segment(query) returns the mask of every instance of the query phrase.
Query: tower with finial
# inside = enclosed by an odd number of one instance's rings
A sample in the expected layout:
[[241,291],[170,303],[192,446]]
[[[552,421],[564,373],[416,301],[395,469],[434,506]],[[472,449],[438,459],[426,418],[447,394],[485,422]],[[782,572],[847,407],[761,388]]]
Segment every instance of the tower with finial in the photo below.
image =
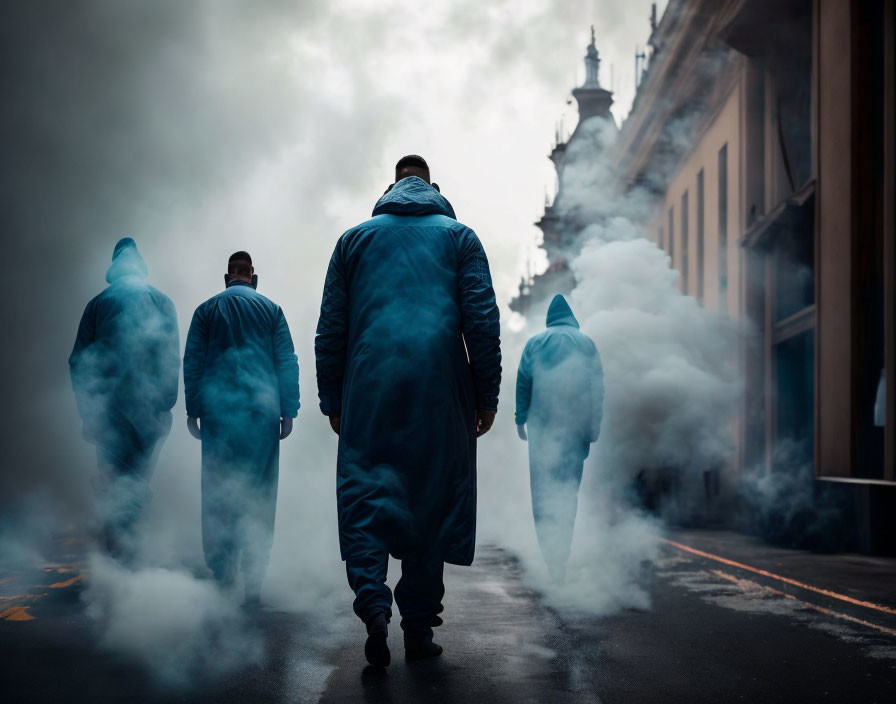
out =
[[599,87],[599,66],[600,62],[599,53],[596,47],[596,41],[594,24],[591,27],[591,43],[586,49],[585,66],[586,64],[586,76],[584,86],[591,87]]
[[[527,275],[520,284],[519,293],[510,303],[511,309],[525,316],[541,310],[556,293],[569,293],[575,285],[575,279],[569,263],[577,255],[581,245],[579,235],[586,226],[593,223],[595,214],[582,208],[575,198],[569,198],[565,186],[571,177],[568,169],[576,164],[591,163],[601,158],[605,146],[618,129],[609,108],[613,102],[612,93],[600,85],[600,57],[596,45],[595,29],[592,24],[590,44],[585,49],[585,82],[571,92],[578,105],[579,121],[567,140],[562,121],[555,131],[555,143],[549,157],[556,167],[558,188],[552,202],[546,196],[544,214],[535,225],[544,233],[541,247],[547,256],[548,266],[545,271],[534,276]],[[574,193],[581,189],[572,189]]]
[[584,84],[573,90],[573,97],[577,100],[580,122],[595,116],[604,117],[611,120],[610,107],[613,103],[612,92],[601,87],[599,77],[600,59],[596,44],[595,27],[591,25],[591,43],[586,47],[585,64],[586,74]]

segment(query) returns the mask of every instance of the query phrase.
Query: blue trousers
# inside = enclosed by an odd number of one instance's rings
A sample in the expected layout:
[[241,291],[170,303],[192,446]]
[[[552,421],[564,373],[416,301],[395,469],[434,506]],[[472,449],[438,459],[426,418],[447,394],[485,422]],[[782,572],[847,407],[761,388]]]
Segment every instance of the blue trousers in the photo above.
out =
[[152,499],[150,483],[160,450],[170,428],[170,413],[167,426],[163,422],[159,433],[147,433],[140,437],[131,427],[106,427],[96,448],[99,473],[97,489],[97,502],[102,524],[103,536],[107,553],[122,562],[130,562],[136,555],[139,541],[138,526]]
[[532,497],[532,505],[538,542],[547,566],[557,567],[565,565],[570,555],[577,509],[578,494],[583,474],[584,462],[589,453],[590,446],[588,440],[553,429],[529,423],[530,482]]
[[201,419],[202,439],[202,537],[206,562],[220,585],[232,586],[238,571],[242,572],[246,595],[256,597],[260,593],[273,541],[278,487],[279,463],[279,416],[258,414],[249,409],[218,417],[210,416]]
[[[440,560],[424,558],[419,560],[402,559],[401,566],[402,574],[395,588],[394,597],[402,618],[401,625],[403,630],[410,631],[439,626],[443,622],[438,615],[443,611],[442,599],[445,591],[443,580],[444,563]],[[379,611],[385,612],[387,620],[391,619],[392,592],[386,584],[389,556],[387,551],[347,558],[346,569],[349,583],[356,596],[353,605],[354,612],[365,623]]]

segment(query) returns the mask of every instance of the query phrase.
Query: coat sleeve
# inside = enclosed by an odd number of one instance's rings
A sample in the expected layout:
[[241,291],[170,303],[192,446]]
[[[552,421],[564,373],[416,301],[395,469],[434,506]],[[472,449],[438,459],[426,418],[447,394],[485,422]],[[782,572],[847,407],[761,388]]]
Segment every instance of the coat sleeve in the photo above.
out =
[[161,363],[162,378],[161,378],[163,410],[171,410],[177,401],[180,371],[180,344],[176,311],[173,304],[170,300],[166,300],[163,309],[163,327],[160,353],[162,358]]
[[600,432],[602,421],[605,390],[603,369],[600,356],[597,350],[595,349],[592,365],[591,379],[592,407],[591,442],[597,442]]
[[531,360],[530,345],[527,343],[522,354],[517,376],[516,391],[516,406],[515,421],[516,425],[524,425],[527,421],[531,402],[532,384],[532,367]]
[[339,240],[331,258],[326,276],[318,324],[315,339],[315,355],[318,390],[321,411],[328,416],[341,414],[343,385],[347,358],[348,332],[348,296],[342,247],[343,239]]
[[194,313],[187,337],[183,363],[186,412],[189,417],[201,418],[203,413],[201,405],[201,383],[205,369],[208,346],[208,325],[201,306]]
[[299,368],[292,338],[282,309],[278,309],[277,320],[274,337],[274,352],[276,372],[278,381],[280,402],[280,411],[281,417],[295,418],[300,407],[299,396]]
[[85,358],[85,351],[95,342],[96,324],[96,304],[94,299],[89,302],[85,309],[80,322],[73,349],[69,358],[70,376],[80,416],[85,419],[90,407],[89,398],[89,388],[92,374]]
[[501,377],[501,361],[499,312],[493,288],[487,259],[479,238],[469,229],[462,241],[459,277],[459,293],[462,321],[462,330],[472,369],[476,395],[477,408],[496,411]]

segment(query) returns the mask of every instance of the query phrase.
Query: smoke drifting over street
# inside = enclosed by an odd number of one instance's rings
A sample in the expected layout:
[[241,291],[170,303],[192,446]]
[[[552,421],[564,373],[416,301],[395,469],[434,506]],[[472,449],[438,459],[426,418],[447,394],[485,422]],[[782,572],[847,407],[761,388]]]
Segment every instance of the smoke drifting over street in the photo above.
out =
[[[657,472],[668,471],[677,486],[677,505],[695,507],[702,499],[703,473],[729,461],[734,449],[731,415],[742,389],[736,362],[736,343],[744,332],[732,318],[709,311],[678,289],[678,273],[670,267],[668,255],[647,239],[642,227],[652,216],[650,199],[639,189],[623,195],[613,192],[613,164],[597,156],[612,148],[616,130],[601,118],[590,118],[579,126],[580,133],[569,144],[554,210],[560,215],[589,224],[576,233],[568,249],[576,284],[569,300],[583,332],[593,339],[601,355],[606,388],[601,435],[586,461],[568,580],[560,586],[547,581],[530,531],[507,530],[513,512],[528,499],[525,449],[506,431],[500,444],[503,459],[496,466],[514,468],[492,478],[484,468],[481,481],[500,485],[505,504],[502,520],[488,528],[523,555],[534,583],[556,604],[595,613],[607,613],[623,607],[647,607],[647,595],[638,584],[642,563],[656,556],[660,524],[631,507],[639,483],[657,479]],[[543,328],[541,319],[528,320],[525,330],[504,339],[505,359],[518,360],[525,338]],[[514,375],[508,373],[503,398],[508,399]],[[517,492],[510,497],[506,485],[511,484]],[[491,457],[491,448],[483,446],[484,457]],[[507,450],[514,452],[512,462],[507,461]]]
[[[94,456],[82,440],[65,364],[84,304],[101,290],[112,244],[124,235],[133,235],[150,268],[150,282],[175,301],[182,341],[194,307],[220,289],[229,253],[244,248],[253,254],[262,292],[282,305],[297,345],[303,405],[293,435],[282,443],[276,534],[263,598],[274,607],[326,615],[348,610],[350,599],[337,544],[334,490],[336,438],[316,408],[312,344],[326,264],[339,233],[365,217],[390,180],[392,163],[405,152],[423,153],[461,220],[478,232],[490,259],[500,303],[505,306],[522,267],[547,175],[543,154],[556,114],[580,60],[589,22],[600,16],[603,36],[643,36],[644,12],[621,11],[617,3],[457,3],[420,12],[400,3],[261,3],[97,3],[79,7],[21,4],[4,9],[4,57],[15,73],[3,119],[4,143],[3,206],[10,289],[23,292],[19,305],[3,309],[3,329],[15,331],[18,343],[4,347],[5,385],[15,404],[6,407],[3,541],[33,557],[53,531],[79,528],[91,514]],[[479,537],[519,552],[554,602],[601,613],[648,602],[636,585],[641,563],[656,552],[656,525],[620,507],[622,498],[641,467],[673,465],[696,474],[730,452],[727,407],[737,398],[738,382],[728,365],[733,327],[679,294],[667,260],[634,226],[640,201],[632,195],[614,206],[615,216],[580,235],[584,246],[572,265],[578,281],[570,304],[602,356],[607,389],[602,434],[586,463],[568,582],[559,589],[544,583],[532,525],[525,444],[516,438],[511,418],[516,367],[527,334],[542,329],[541,319],[519,332],[504,329],[505,380],[496,427],[479,444]],[[105,645],[139,658],[168,682],[184,681],[210,661],[229,668],[223,643],[255,658],[258,646],[227,595],[218,594],[203,579],[199,510],[199,445],[185,433],[182,393],[154,477],[138,567],[133,573],[95,559],[86,598]],[[601,173],[574,173],[568,177],[569,207],[606,213]],[[165,646],[189,643],[192,660]]]
[[177,688],[219,678],[233,671],[259,663],[264,656],[261,640],[234,599],[218,590],[213,581],[195,579],[188,573],[156,567],[129,570],[100,555],[93,555],[89,565],[89,584],[84,596],[89,616],[96,620],[101,647],[124,655],[146,666],[164,686]]

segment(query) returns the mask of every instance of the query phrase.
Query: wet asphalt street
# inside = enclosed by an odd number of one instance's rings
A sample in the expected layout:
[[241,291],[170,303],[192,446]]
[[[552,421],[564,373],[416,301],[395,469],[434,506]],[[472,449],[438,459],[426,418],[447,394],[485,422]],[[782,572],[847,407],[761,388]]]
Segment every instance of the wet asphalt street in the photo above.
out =
[[[403,660],[400,629],[392,627],[393,664],[386,672],[364,667],[363,628],[349,612],[332,620],[267,610],[247,616],[265,651],[259,662],[221,677],[198,678],[188,684],[163,686],[133,661],[97,648],[79,594],[83,583],[75,566],[48,566],[28,601],[16,574],[0,575],[0,657],[6,702],[178,701],[189,702],[498,702],[892,702],[896,686],[896,605],[884,598],[866,604],[860,594],[850,595],[846,576],[836,583],[836,558],[819,575],[793,562],[797,579],[778,574],[789,566],[783,559],[760,566],[767,552],[733,554],[737,546],[701,541],[698,536],[673,536],[656,564],[645,568],[643,579],[652,599],[651,607],[602,617],[549,608],[538,595],[523,585],[516,560],[496,548],[481,548],[473,568],[448,568],[445,625],[436,632],[446,653],[432,661],[408,663]],[[888,594],[892,563],[843,564],[870,577],[867,589],[876,597]],[[836,589],[812,587],[828,573]]]

